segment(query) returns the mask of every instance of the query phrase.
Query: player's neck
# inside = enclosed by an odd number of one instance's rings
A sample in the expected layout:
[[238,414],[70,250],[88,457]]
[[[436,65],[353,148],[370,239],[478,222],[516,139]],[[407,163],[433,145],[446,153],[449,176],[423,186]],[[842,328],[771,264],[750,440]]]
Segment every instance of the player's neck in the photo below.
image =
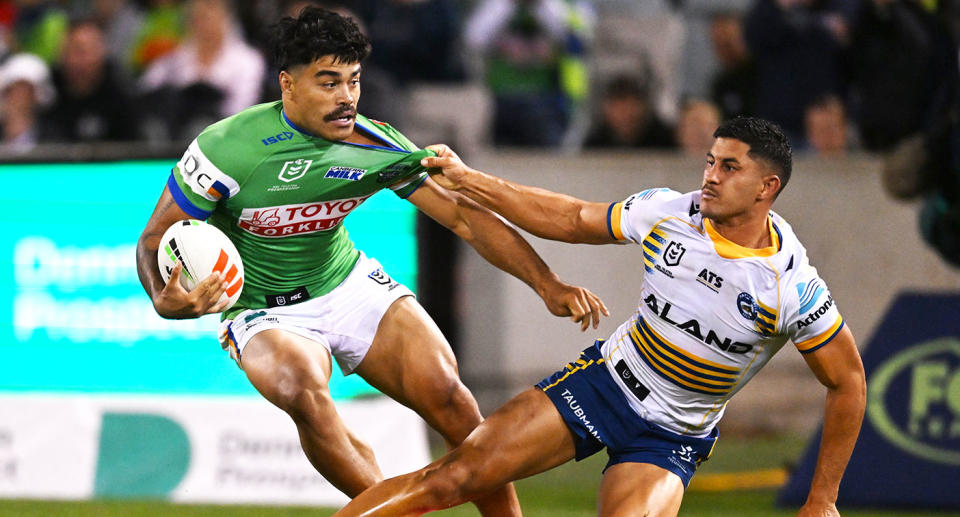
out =
[[724,238],[733,243],[746,248],[761,249],[773,246],[768,219],[768,211],[761,214],[745,214],[721,220],[710,218],[710,222],[715,231]]

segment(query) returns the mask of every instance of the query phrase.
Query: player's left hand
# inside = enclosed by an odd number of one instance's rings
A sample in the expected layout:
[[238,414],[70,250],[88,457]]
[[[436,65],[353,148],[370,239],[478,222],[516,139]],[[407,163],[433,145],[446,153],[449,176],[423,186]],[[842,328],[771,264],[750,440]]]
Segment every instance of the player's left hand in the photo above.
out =
[[428,167],[428,172],[437,184],[448,190],[459,190],[462,186],[462,179],[472,171],[449,146],[442,144],[433,144],[425,148],[432,151],[437,155],[425,157],[421,161],[421,165]]
[[840,517],[840,514],[834,503],[812,503],[808,501],[798,512],[797,517]]
[[598,326],[602,314],[609,317],[610,313],[601,299],[589,290],[557,280],[544,289],[541,296],[551,313],[561,317],[569,317],[572,321],[581,325],[581,331],[586,331],[591,325],[595,330]]

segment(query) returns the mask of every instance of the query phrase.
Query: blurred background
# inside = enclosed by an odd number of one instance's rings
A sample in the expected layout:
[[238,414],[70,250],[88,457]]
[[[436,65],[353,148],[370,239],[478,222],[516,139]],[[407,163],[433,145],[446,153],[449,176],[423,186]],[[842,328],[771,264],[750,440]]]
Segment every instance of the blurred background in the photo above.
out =
[[[304,461],[289,421],[254,392],[215,341],[216,317],[176,323],[157,318],[135,275],[133,247],[175,162],[203,127],[253,104],[278,99],[277,70],[267,50],[271,23],[312,4],[353,16],[372,40],[373,52],[363,66],[361,113],[389,122],[419,145],[447,142],[472,165],[501,176],[596,201],[618,201],[647,187],[664,186],[684,192],[699,188],[704,158],[720,120],[739,115],[760,116],[781,124],[795,147],[795,175],[774,209],[791,222],[858,340],[867,367],[870,402],[861,439],[842,488],[840,506],[872,508],[852,515],[960,514],[960,103],[958,95],[960,2],[951,0],[360,0],[347,2],[203,0],[0,0],[0,223],[0,499],[0,515],[301,515],[344,502]],[[487,413],[565,363],[594,339],[605,337],[634,310],[642,272],[632,247],[576,247],[529,238],[560,277],[600,294],[614,314],[583,335],[570,323],[551,317],[530,288],[492,268],[452,235],[394,196],[379,194],[347,221],[352,238],[416,293],[456,349],[462,376]],[[808,482],[825,392],[789,345],[728,405],[716,454],[695,479],[680,515],[789,515]],[[339,377],[332,385],[346,419],[371,442],[388,475],[418,467],[443,447],[416,417],[356,379]],[[593,515],[603,459],[592,459],[519,484],[527,515]]]

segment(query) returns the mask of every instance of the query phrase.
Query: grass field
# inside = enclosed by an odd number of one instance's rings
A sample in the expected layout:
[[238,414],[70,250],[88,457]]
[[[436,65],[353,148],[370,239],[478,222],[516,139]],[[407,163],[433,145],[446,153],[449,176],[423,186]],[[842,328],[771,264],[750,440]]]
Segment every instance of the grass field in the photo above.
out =
[[[214,506],[178,505],[162,502],[138,501],[113,501],[67,502],[0,500],[0,516],[7,517],[254,517],[266,516],[287,517],[328,517],[334,509],[291,507]],[[580,463],[571,463],[516,484],[526,517],[590,517],[596,515],[596,494],[600,479],[599,474],[606,460],[605,454],[601,453]],[[744,471],[748,469],[780,469],[799,458],[806,441],[801,437],[744,440],[740,439],[721,439],[711,460],[703,465],[696,476],[705,478],[712,474]],[[776,490],[771,488],[729,491],[705,491],[691,488],[686,495],[680,513],[683,517],[789,517],[795,515],[795,509],[777,508],[774,504]],[[942,512],[858,510],[841,509],[843,517],[911,517],[960,515],[960,512]],[[479,515],[472,507],[465,506],[433,514],[439,517],[475,517]]]

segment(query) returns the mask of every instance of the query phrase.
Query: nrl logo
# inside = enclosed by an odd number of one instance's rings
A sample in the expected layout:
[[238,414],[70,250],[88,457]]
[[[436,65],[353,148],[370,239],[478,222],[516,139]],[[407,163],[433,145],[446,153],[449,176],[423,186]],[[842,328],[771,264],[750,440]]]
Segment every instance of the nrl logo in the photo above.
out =
[[299,159],[285,162],[278,176],[281,181],[288,182],[294,181],[304,176],[309,169],[312,163],[312,160]]

